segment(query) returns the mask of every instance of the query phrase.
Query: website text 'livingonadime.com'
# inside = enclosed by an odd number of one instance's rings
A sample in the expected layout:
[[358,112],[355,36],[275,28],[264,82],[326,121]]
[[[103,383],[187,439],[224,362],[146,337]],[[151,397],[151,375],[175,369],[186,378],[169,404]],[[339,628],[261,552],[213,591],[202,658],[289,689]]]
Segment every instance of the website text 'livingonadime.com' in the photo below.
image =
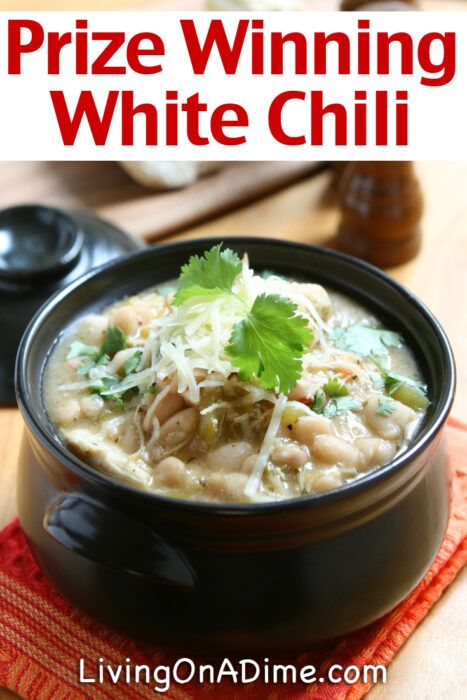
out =
[[351,685],[361,682],[374,684],[378,682],[383,684],[387,683],[387,670],[383,665],[344,666],[337,664],[332,665],[323,672],[310,664],[302,665],[272,663],[268,658],[258,661],[247,658],[232,661],[225,657],[217,666],[198,663],[187,657],[181,657],[171,665],[161,665],[151,666],[144,664],[135,664],[127,657],[122,664],[109,664],[101,657],[92,663],[81,658],[78,665],[78,681],[83,684],[93,684],[97,685],[122,683],[128,685],[152,685],[156,693],[164,693],[170,690],[173,685],[184,685],[190,682],[215,685],[228,681],[236,685],[246,685],[259,681],[273,686],[286,683],[307,685],[326,682],[333,684],[344,683]]

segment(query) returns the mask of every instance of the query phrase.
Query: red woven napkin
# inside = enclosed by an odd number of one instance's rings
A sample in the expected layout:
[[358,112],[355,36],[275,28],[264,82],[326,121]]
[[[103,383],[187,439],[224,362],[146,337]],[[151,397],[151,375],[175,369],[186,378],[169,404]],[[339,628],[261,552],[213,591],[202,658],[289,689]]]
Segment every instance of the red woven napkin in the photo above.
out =
[[[63,599],[41,573],[31,556],[18,521],[14,521],[0,533],[0,685],[15,691],[29,700],[71,700],[85,698],[133,699],[162,697],[177,700],[190,700],[201,697],[254,700],[283,698],[325,700],[354,700],[363,696],[370,688],[370,683],[359,682],[355,685],[323,683],[308,685],[302,683],[283,685],[268,685],[261,681],[242,686],[225,679],[220,685],[201,685],[196,681],[181,685],[173,683],[170,689],[159,695],[154,691],[154,684],[125,684],[83,685],[78,682],[78,659],[83,658],[88,669],[95,668],[98,657],[115,666],[130,658],[133,664],[147,664],[151,668],[161,665],[170,667],[178,657],[133,643],[92,621]],[[325,677],[327,669],[333,664],[362,666],[366,664],[387,665],[467,561],[467,427],[451,418],[447,431],[450,461],[453,475],[453,506],[447,534],[440,551],[425,578],[399,606],[383,618],[362,630],[293,658],[285,659],[270,659],[270,663],[293,663],[299,668],[309,663],[320,669],[316,677]],[[185,655],[193,658],[197,650],[189,648]],[[217,664],[214,659],[202,659],[203,663]]]

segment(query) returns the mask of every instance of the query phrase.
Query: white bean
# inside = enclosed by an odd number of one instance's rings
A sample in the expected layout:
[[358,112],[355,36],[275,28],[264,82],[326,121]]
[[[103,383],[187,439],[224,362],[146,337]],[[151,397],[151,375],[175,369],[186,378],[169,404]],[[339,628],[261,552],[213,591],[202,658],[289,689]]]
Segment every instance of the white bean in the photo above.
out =
[[271,458],[274,463],[279,466],[287,466],[297,470],[304,465],[310,459],[306,449],[297,445],[286,443],[276,447],[271,454]]
[[311,447],[316,435],[332,435],[334,431],[330,419],[318,414],[314,416],[308,416],[299,418],[297,422],[292,429],[292,437],[298,442]]
[[104,407],[104,400],[100,396],[94,395],[88,395],[90,396],[85,396],[80,399],[80,408],[85,417],[93,419],[98,417],[102,411]]
[[196,408],[190,407],[178,412],[166,421],[161,428],[159,435],[159,443],[162,447],[167,448],[174,447],[189,440],[195,433],[199,418],[199,414]]
[[211,469],[216,469],[224,471],[240,471],[246,459],[255,450],[250,442],[242,441],[240,442],[234,442],[225,444],[207,453],[206,458],[206,464]]
[[254,453],[250,455],[243,461],[243,463],[241,467],[241,472],[250,475],[255,465],[256,461],[258,457],[258,453]]
[[168,393],[159,403],[155,409],[153,414],[158,420],[161,425],[178,412],[187,406],[183,398],[180,394]]
[[135,353],[132,349],[127,348],[116,352],[108,366],[108,373],[113,374],[118,373],[123,367],[124,363]]
[[360,454],[357,448],[349,442],[335,436],[327,435],[317,435],[314,439],[312,449],[312,456],[317,459],[328,464],[351,466],[358,466],[360,458]]
[[381,415],[378,411],[380,404],[380,398],[376,395],[371,395],[367,401],[364,408],[364,414],[368,427],[379,436],[386,440],[397,441],[404,437],[408,424],[416,418],[416,413],[409,407],[396,401],[394,410],[387,416]]
[[205,482],[206,485],[205,492],[213,497],[217,500],[234,501],[239,501],[246,500],[244,493],[248,478],[245,474],[235,473],[215,473],[207,476]]
[[56,417],[57,423],[62,425],[66,425],[76,421],[79,419],[81,413],[80,402],[76,399],[68,399],[57,405],[56,412]]
[[361,463],[363,468],[366,469],[375,466],[384,464],[390,461],[394,456],[396,452],[396,447],[395,445],[381,439],[373,437],[362,437],[355,440],[355,445],[361,454]]
[[117,308],[111,312],[111,324],[120,328],[124,332],[127,337],[131,337],[136,334],[140,324],[138,316],[129,307]]
[[172,456],[163,459],[155,466],[154,479],[158,485],[174,488],[182,486],[187,481],[187,474],[185,464],[182,460]]
[[105,332],[108,326],[108,319],[102,315],[92,314],[83,318],[79,327],[79,336],[82,342],[92,345],[100,346],[104,340]]
[[311,302],[315,307],[321,317],[326,320],[330,316],[332,309],[332,304],[329,296],[326,290],[321,285],[310,283],[299,283],[300,290]]
[[128,423],[123,429],[124,430],[120,433],[119,444],[125,452],[129,454],[133,454],[138,450],[139,446],[139,439],[138,434],[136,428],[132,423]]
[[137,316],[139,320],[142,324],[148,323],[153,317],[153,312],[150,306],[143,302],[137,302],[132,305],[131,309]]
[[339,469],[337,468],[332,468],[324,472],[319,473],[313,482],[313,490],[317,493],[321,493],[340,487],[343,483],[343,479]]

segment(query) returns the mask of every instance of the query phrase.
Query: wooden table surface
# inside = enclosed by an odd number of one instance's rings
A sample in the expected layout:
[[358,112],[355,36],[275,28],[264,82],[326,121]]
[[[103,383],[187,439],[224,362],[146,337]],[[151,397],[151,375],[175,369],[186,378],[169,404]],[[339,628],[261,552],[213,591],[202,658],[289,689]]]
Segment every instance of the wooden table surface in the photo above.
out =
[[[458,365],[459,381],[453,415],[467,420],[467,318],[465,298],[465,281],[467,273],[467,163],[424,163],[417,166],[425,196],[424,243],[421,254],[413,261],[388,272],[405,284],[427,303],[443,324],[452,342]],[[389,667],[388,685],[373,689],[369,695],[372,699],[401,700],[461,699],[467,686],[465,651],[467,647],[467,572],[463,571],[410,638]],[[0,207],[23,201],[41,201],[66,206],[88,207],[132,233],[132,216],[125,213],[124,203],[144,202],[148,195],[147,191],[131,182],[118,166],[110,163],[0,163]],[[331,239],[339,220],[328,173],[322,173],[267,198],[177,236],[183,238],[199,236],[249,234],[324,244]],[[0,528],[15,516],[15,475],[22,424],[18,410],[4,407],[0,412]],[[99,4],[99,9],[125,9],[131,6],[185,8],[198,5],[197,1],[162,0],[158,2],[132,2],[128,0],[108,0]],[[48,9],[76,9],[77,3],[66,0],[26,1],[21,2],[21,10]],[[425,0],[426,9],[466,9],[466,3],[447,0]],[[18,9],[18,0],[0,0],[0,10]],[[328,8],[335,4],[332,0],[309,0],[309,6]],[[96,3],[79,2],[79,9],[96,9]],[[10,692],[0,689],[0,700],[17,697]]]

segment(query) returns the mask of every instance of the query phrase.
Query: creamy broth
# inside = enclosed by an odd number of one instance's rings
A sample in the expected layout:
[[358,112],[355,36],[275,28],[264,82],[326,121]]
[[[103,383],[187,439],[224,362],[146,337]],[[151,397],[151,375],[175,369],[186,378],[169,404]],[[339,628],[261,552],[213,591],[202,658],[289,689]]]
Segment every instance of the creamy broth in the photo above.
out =
[[296,313],[304,317],[313,335],[301,358],[301,375],[286,394],[277,388],[265,388],[260,379],[244,380],[225,350],[226,342],[243,311],[227,297],[195,298],[175,307],[172,294],[165,289],[144,291],[84,318],[60,338],[46,366],[43,385],[45,407],[62,440],[81,460],[121,481],[148,491],[172,497],[211,502],[254,502],[278,500],[331,491],[387,463],[407,447],[416,432],[428,404],[422,378],[412,353],[401,337],[383,327],[379,319],[353,300],[314,284],[288,281],[273,275],[266,279],[250,270],[246,263],[233,288],[250,306],[258,295],[271,292],[294,302]]

